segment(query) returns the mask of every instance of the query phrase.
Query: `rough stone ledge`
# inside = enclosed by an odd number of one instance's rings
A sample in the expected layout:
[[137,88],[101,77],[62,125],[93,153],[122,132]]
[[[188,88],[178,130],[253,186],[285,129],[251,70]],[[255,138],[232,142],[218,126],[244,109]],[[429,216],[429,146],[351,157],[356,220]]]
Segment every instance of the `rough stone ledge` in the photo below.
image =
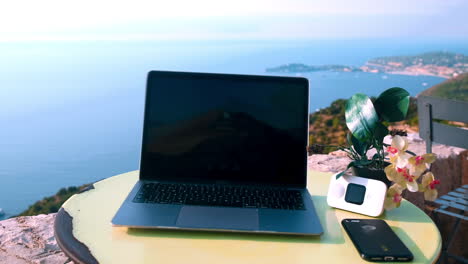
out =
[[[339,172],[344,170],[350,161],[345,152],[341,151],[336,151],[327,155],[325,154],[315,154],[308,157],[308,169],[326,172]],[[434,143],[432,147],[432,152],[436,154],[439,161],[454,158],[460,155],[466,149]],[[417,133],[409,133],[407,137],[409,144],[409,150],[419,155],[426,153],[426,148],[425,141],[421,139]],[[391,144],[391,137],[387,136],[384,140],[384,143]],[[375,151],[372,150],[368,152],[369,159],[374,155]]]
[[0,221],[0,263],[19,264],[30,264],[34,263],[47,264],[54,264],[73,263],[59,248],[54,237],[53,225],[56,214],[43,215],[18,217]]

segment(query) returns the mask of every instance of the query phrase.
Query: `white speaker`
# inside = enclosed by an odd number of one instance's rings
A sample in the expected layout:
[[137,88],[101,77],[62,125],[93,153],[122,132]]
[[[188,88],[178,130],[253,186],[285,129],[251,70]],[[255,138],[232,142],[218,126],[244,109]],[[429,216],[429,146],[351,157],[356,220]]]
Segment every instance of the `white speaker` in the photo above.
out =
[[344,175],[337,179],[336,180],[336,174],[331,177],[327,198],[327,202],[329,206],[366,215],[374,217],[378,216],[383,212],[383,208],[387,187],[383,182],[376,180],[364,178],[356,176]]

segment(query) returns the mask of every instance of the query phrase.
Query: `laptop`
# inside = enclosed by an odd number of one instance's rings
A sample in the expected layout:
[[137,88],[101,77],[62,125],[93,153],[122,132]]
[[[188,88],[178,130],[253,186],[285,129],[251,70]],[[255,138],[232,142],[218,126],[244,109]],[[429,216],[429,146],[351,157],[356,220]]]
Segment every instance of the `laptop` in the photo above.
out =
[[309,235],[320,235],[323,231],[315,210],[311,196],[306,188],[307,174],[308,108],[309,95],[307,79],[303,78],[158,71],[152,71],[148,74],[145,105],[142,146],[139,179],[113,218],[112,225],[136,228],[202,230]]

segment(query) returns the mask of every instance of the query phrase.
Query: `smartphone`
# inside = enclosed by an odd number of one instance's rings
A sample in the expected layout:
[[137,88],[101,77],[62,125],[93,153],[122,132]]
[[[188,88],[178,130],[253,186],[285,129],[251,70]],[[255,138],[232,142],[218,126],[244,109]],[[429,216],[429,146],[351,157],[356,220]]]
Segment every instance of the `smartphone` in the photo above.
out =
[[413,260],[413,255],[385,221],[378,219],[343,219],[341,223],[356,248],[363,259],[376,262],[384,261],[399,262],[407,262]]

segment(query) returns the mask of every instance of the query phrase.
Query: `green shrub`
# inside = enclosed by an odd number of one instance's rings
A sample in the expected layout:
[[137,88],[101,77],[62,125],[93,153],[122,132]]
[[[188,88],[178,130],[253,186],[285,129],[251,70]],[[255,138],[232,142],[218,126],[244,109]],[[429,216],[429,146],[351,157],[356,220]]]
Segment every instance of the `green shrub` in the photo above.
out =
[[53,213],[57,212],[65,201],[74,194],[75,194],[88,187],[91,184],[86,184],[78,187],[74,186],[66,188],[61,188],[56,194],[52,196],[46,197],[39,201],[28,207],[29,208],[18,215],[19,216],[30,216],[34,215],[43,214]]

